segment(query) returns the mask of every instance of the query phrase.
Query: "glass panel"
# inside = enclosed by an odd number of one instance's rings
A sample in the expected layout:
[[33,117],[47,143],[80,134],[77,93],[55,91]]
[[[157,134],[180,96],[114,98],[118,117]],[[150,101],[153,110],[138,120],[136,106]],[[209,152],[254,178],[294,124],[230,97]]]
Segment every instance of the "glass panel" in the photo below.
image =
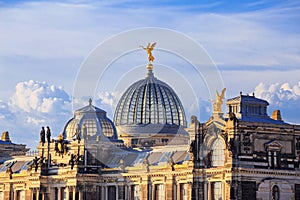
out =
[[84,122],[84,123],[87,129],[87,135],[93,136],[94,135],[97,133],[97,125],[95,120],[93,119],[89,119]]
[[112,127],[112,124],[108,121],[105,119],[101,119],[101,123],[103,134],[107,137],[113,137],[114,133],[114,131]]
[[212,148],[212,166],[224,166],[225,159],[224,150],[225,146],[224,148],[224,144],[222,140],[222,139],[219,138],[213,143]]

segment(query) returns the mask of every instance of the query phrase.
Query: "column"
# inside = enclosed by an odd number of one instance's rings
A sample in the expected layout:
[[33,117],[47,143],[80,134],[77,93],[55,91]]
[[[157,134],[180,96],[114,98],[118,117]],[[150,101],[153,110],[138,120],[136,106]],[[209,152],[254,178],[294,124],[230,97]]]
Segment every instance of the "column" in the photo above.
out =
[[69,200],[69,187],[68,186],[65,188],[66,192],[66,198],[65,199]]
[[83,196],[82,191],[79,191],[79,200],[83,200]]
[[148,186],[147,188],[148,185],[144,183],[142,183],[140,187],[141,187],[141,191],[140,196],[141,198],[139,199],[143,200],[147,200],[148,198]]
[[76,187],[74,185],[72,188],[73,194],[72,198],[74,199],[72,200],[75,200],[76,196]]
[[192,196],[192,192],[193,186],[192,184],[194,183],[188,182],[184,185],[187,185],[185,187],[187,191],[187,197],[191,197]]
[[165,195],[166,193],[165,199],[169,200],[173,200],[175,199],[173,193],[174,195],[173,188],[174,190],[173,182],[174,184],[173,179],[173,178],[174,177],[170,176],[168,177],[167,178],[167,179],[165,183]]
[[62,200],[62,192],[60,187],[58,188],[57,189],[57,194],[58,200]]
[[127,183],[125,186],[125,199],[130,199],[129,195],[130,193],[129,188],[130,188]]
[[115,185],[116,189],[116,199],[119,199],[119,196],[118,198],[119,194],[119,189],[118,185]]
[[39,189],[36,189],[36,200],[39,200]]
[[177,182],[176,187],[177,185],[176,190],[176,195],[178,199],[182,198],[180,196],[180,183]]
[[99,184],[96,188],[97,192],[96,190],[97,194],[97,198],[95,199],[100,200],[102,199],[101,194],[102,196],[102,189],[100,185]]
[[208,181],[207,183],[205,179],[204,186],[204,200],[208,200],[208,190],[209,192],[208,187]]
[[177,200],[177,185],[175,181],[173,183],[173,189],[172,187],[173,192],[172,190],[173,194],[173,199],[176,200]]
[[[147,185],[148,189],[147,191],[148,193],[148,200],[150,200],[154,197],[151,196],[153,196],[152,189],[152,183],[149,177],[148,183],[148,187]],[[141,192],[141,187],[140,190]]]
[[13,192],[13,199],[16,200],[17,200],[17,191],[15,189]]
[[208,200],[209,200],[213,199],[211,197],[212,192],[211,189],[212,191],[211,182],[208,182]]

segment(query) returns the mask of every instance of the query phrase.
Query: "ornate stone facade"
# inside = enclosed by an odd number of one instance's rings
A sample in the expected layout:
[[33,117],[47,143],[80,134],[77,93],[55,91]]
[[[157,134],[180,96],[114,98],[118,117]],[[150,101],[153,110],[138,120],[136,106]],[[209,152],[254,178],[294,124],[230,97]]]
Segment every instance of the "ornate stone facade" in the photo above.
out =
[[300,126],[288,124],[283,121],[278,110],[273,116],[274,120],[267,115],[267,110],[268,102],[252,96],[239,94],[241,95],[227,101],[228,112],[225,118],[215,115],[205,123],[199,123],[199,130],[196,135],[194,144],[198,147],[196,158],[194,159],[195,165],[194,177],[201,177],[196,181],[194,181],[193,188],[202,187],[200,193],[193,195],[193,199],[252,199],[299,199],[300,195],[299,184],[300,184],[299,149]]
[[[114,125],[106,116],[105,111],[93,106],[91,100],[88,106],[76,111],[73,118],[66,125],[63,133],[56,138],[41,141],[37,147],[38,151],[36,155],[21,155],[8,158],[0,165],[0,199],[9,200],[29,199],[38,200],[61,200],[65,199],[74,200],[166,200],[215,200],[226,199],[245,200],[263,200],[300,199],[300,126],[284,123],[279,111],[274,112],[271,119],[267,114],[268,102],[253,96],[241,94],[237,97],[227,100],[227,111],[224,117],[221,104],[212,114],[211,118],[204,123],[200,123],[196,116],[192,116],[189,127],[184,130],[190,134],[190,141],[183,144],[177,142],[183,136],[173,133],[174,141],[169,141],[165,144],[135,148],[129,148],[124,145],[123,141],[118,139]],[[4,134],[4,140],[10,139]]]

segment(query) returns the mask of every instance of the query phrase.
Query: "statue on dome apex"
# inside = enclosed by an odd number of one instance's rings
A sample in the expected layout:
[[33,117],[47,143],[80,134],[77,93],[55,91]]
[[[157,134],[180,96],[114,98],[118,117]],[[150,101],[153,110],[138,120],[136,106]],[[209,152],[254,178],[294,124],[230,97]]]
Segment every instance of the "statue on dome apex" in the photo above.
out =
[[155,58],[154,58],[152,54],[152,50],[153,50],[156,44],[156,42],[155,42],[151,44],[149,42],[147,46],[148,47],[145,47],[141,45],[139,46],[142,48],[147,52],[148,56],[149,63],[153,62]]

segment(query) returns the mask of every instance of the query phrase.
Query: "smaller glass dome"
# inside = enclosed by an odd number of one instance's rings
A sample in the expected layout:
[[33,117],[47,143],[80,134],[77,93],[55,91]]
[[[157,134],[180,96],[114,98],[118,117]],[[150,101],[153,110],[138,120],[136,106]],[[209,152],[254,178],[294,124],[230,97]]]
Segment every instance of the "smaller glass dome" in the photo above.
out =
[[100,137],[103,135],[110,139],[116,140],[117,136],[116,129],[113,123],[106,115],[105,111],[96,107],[92,105],[92,99],[89,100],[89,105],[82,108],[74,112],[74,117],[68,121],[63,131],[63,135],[65,139],[72,139],[79,135],[83,139],[87,139],[91,138],[96,139],[99,135]]

